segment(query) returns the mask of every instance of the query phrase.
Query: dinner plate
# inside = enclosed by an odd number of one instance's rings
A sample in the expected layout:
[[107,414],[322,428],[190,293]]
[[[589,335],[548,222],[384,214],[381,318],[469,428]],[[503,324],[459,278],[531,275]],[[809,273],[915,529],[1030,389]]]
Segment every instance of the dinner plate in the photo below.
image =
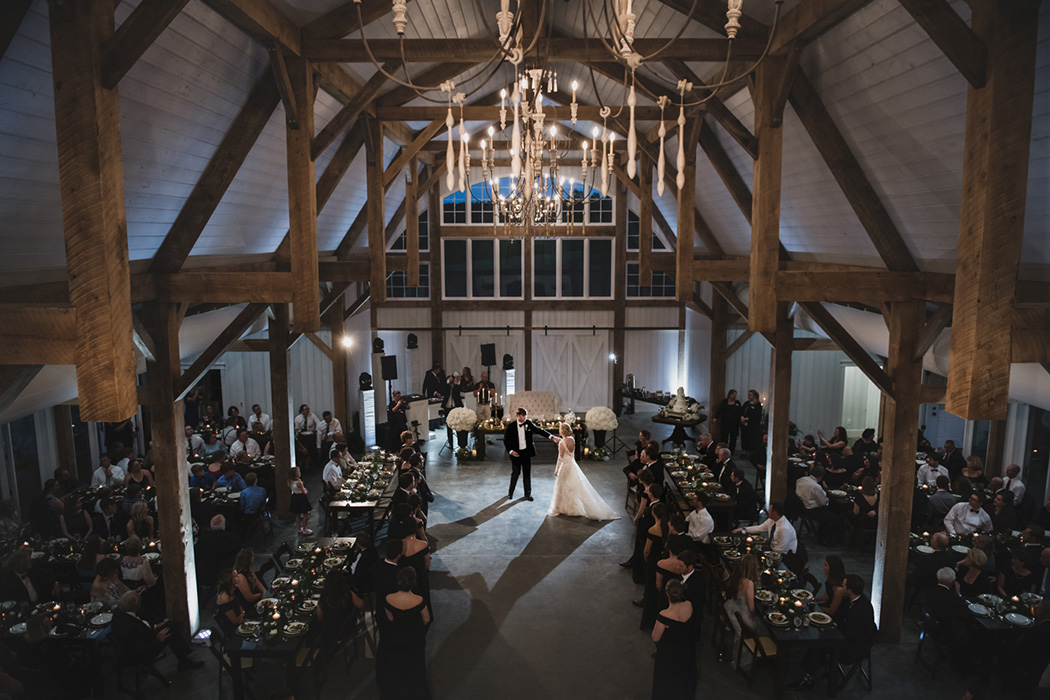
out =
[[767,613],[766,618],[772,625],[780,627],[785,627],[789,625],[790,621],[786,614],[774,611],[774,612]]
[[156,561],[161,558],[161,554],[157,552],[148,552],[143,555],[147,560],[152,561]]
[[723,535],[718,535],[713,538],[715,543],[722,545],[726,545],[731,543],[731,537]]
[[0,610],[5,611],[12,610],[17,606],[17,602],[12,600],[7,600],[0,604]]
[[754,543],[758,543],[760,544],[766,542],[766,537],[761,534],[753,534],[751,536]]
[[247,622],[243,623],[236,629],[236,633],[241,636],[248,637],[254,636],[261,626],[261,622]]
[[110,559],[117,560],[121,558],[120,554],[116,552],[112,552],[107,555]]
[[113,614],[108,612],[100,613],[89,619],[89,624],[94,627],[105,627],[112,623]]
[[343,564],[343,559],[336,557],[330,557],[325,559],[323,563],[326,568],[335,568]]
[[60,537],[52,540],[55,543],[68,543],[69,539],[64,537]]
[[770,590],[761,589],[755,592],[755,599],[761,602],[765,603],[769,603],[774,601],[777,597],[775,593]]
[[965,555],[968,553],[969,548],[963,545],[959,544],[951,547],[951,549],[957,553]]
[[770,561],[777,562],[782,561],[782,554],[778,552],[774,551],[770,551],[766,553],[766,555]]
[[671,453],[665,452],[660,454],[661,459],[673,459],[674,455]]
[[828,615],[822,612],[817,611],[809,613],[808,617],[811,623],[818,626],[824,626],[829,624],[832,622],[832,618]]
[[41,551],[33,551],[30,559],[36,560],[41,559],[47,556],[45,552]]
[[21,635],[25,633],[27,628],[27,622],[22,622],[14,625],[9,629],[9,633],[16,636]]
[[934,553],[935,550],[929,545],[919,545],[915,548],[917,552],[927,555]]
[[311,612],[316,609],[317,605],[317,601],[311,598],[303,601],[299,606],[299,610],[306,612]]
[[270,597],[271,598],[264,598],[257,602],[256,606],[256,610],[259,611],[276,606],[278,599]]
[[303,542],[298,545],[297,550],[301,552],[305,552],[310,550],[314,547],[313,543],[307,542]]
[[968,608],[971,613],[979,617],[988,617],[990,612],[987,606],[977,603],[969,603]]
[[681,470],[671,471],[671,475],[676,478],[681,478],[686,476],[686,472]]
[[1033,606],[1037,604],[1043,600],[1042,596],[1038,594],[1025,592],[1020,594],[1020,601],[1026,605]]
[[712,497],[717,500],[726,501],[730,500],[730,496],[728,494],[720,492],[712,493]]
[[296,636],[304,634],[308,630],[308,626],[306,623],[295,621],[297,622],[292,622],[285,626],[283,632],[288,636]]
[[323,589],[325,584],[325,580],[326,580],[324,576],[317,577],[312,583],[312,587],[316,589]]
[[830,496],[838,497],[842,498],[847,496],[847,493],[842,490],[834,489],[829,491]]
[[91,601],[84,604],[80,608],[86,613],[94,613],[100,611],[103,607],[103,603],[100,601]]
[[239,500],[241,493],[239,492],[232,492],[227,494],[226,495],[227,499],[232,500]]
[[1003,617],[1007,622],[1013,625],[1022,627],[1031,625],[1034,621],[1029,617],[1018,613],[1012,612],[1007,614]]
[[726,559],[740,559],[742,556],[740,552],[735,550],[729,550],[725,552]]
[[56,639],[63,638],[68,638],[79,634],[80,628],[73,624],[68,623],[64,623],[51,628],[49,632],[49,636]]
[[792,596],[797,599],[804,602],[811,600],[814,596],[811,592],[805,589],[796,589],[792,591]]
[[342,551],[349,550],[351,546],[351,543],[347,541],[337,541],[332,545],[331,549],[334,551]]
[[292,579],[288,577],[276,577],[271,583],[271,588],[279,588],[287,586],[290,584]]
[[289,559],[285,564],[283,568],[291,570],[297,569],[302,566],[303,560],[302,559]]
[[993,594],[982,594],[977,596],[977,600],[982,604],[989,607],[994,607],[1002,602],[1002,598]]

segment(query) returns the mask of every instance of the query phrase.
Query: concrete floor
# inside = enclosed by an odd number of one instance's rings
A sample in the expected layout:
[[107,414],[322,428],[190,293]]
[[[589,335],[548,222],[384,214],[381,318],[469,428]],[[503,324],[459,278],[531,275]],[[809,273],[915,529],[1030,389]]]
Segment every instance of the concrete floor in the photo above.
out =
[[[617,564],[629,555],[632,526],[626,512],[620,520],[604,523],[545,515],[554,482],[555,446],[542,446],[533,471],[533,503],[520,500],[506,501],[510,465],[498,443],[490,449],[488,461],[457,463],[448,454],[436,455],[442,441],[436,432],[430,444],[429,481],[438,498],[430,509],[430,532],[435,544],[431,578],[435,618],[428,637],[428,665],[433,696],[438,699],[515,698],[641,699],[650,697],[653,643],[638,627],[640,611],[630,604],[642,591]],[[943,666],[935,682],[912,662],[918,635],[913,619],[908,619],[901,644],[877,644],[874,653],[875,691],[870,693],[856,680],[839,697],[900,698],[904,697],[959,698],[972,684],[981,698],[1005,697]],[[698,697],[743,698],[772,696],[772,672],[761,668],[750,691],[744,678],[714,657],[709,624],[705,625]],[[364,652],[347,673],[335,662],[322,698],[377,698],[372,659]],[[211,697],[216,693],[217,664],[203,649],[207,667],[191,674],[173,674],[174,687],[152,694],[160,698]],[[604,463],[584,462],[584,472],[609,503],[622,507],[624,495],[623,453]],[[872,552],[837,549],[848,570],[871,580]],[[621,419],[620,437],[634,436],[640,427],[650,428],[661,439],[670,432],[641,413]],[[278,669],[256,668],[261,700],[283,680]],[[824,549],[806,535],[805,541],[817,575]],[[294,541],[294,528],[280,529],[273,542]],[[823,685],[807,693],[786,693],[787,697],[824,697]],[[228,678],[224,681],[223,696],[231,697]],[[320,481],[317,472],[307,478]]]

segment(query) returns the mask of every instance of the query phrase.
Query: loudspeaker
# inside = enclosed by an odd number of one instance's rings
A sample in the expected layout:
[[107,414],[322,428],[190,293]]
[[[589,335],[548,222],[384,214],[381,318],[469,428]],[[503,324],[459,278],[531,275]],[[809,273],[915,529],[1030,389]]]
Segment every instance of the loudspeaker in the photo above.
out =
[[372,378],[371,374],[366,372],[362,372],[359,376],[359,390],[364,391],[371,390],[373,389]]
[[382,379],[385,381],[394,380],[398,379],[397,360],[396,356],[383,356],[381,359],[381,367]]
[[481,365],[488,367],[496,364],[495,345],[493,344],[483,344],[480,346],[481,352]]
[[506,353],[503,357],[503,370],[514,370],[514,361],[512,355]]

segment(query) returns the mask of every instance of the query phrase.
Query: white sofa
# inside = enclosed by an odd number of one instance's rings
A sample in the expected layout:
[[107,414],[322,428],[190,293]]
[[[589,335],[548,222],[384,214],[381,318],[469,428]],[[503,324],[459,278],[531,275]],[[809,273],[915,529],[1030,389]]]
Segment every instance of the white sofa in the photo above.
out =
[[529,391],[508,395],[504,402],[504,416],[512,418],[519,407],[524,407],[528,412],[529,418],[535,420],[546,420],[559,418],[561,412],[560,397],[551,392],[535,391]]

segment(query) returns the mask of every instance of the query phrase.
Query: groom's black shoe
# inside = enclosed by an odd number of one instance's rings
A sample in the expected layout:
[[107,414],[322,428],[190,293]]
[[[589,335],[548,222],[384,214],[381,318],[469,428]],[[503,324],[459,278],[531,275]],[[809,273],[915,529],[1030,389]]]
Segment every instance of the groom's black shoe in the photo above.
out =
[[507,500],[513,500],[513,493],[509,493],[507,498],[509,499]]
[[528,501],[534,501],[534,499],[531,495],[527,495],[523,498]]

